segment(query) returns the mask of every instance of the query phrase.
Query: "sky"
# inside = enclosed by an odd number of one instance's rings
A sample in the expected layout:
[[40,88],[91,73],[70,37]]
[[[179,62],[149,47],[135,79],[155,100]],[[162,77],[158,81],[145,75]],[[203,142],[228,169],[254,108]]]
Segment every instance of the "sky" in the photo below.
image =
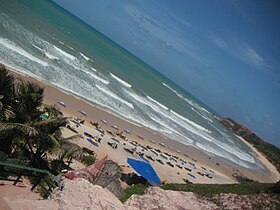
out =
[[93,0],[52,0],[117,43],[163,74],[222,115],[234,119],[250,128],[266,140],[280,147],[280,29],[280,4],[275,0],[235,0],[229,1],[211,0],[132,0]]

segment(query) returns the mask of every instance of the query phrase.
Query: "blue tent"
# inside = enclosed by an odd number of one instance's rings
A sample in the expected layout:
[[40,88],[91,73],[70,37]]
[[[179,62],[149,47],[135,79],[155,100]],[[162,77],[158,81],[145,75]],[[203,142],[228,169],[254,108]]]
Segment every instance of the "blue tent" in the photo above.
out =
[[135,171],[146,179],[150,185],[160,185],[161,183],[161,182],[157,174],[150,164],[151,163],[140,161],[142,160],[136,160],[128,157],[127,162]]

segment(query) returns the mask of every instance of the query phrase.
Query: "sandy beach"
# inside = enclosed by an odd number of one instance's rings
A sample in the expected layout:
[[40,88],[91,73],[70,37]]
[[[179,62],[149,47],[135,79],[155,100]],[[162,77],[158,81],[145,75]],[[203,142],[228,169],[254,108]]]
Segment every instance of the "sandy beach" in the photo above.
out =
[[[237,171],[247,177],[256,181],[263,182],[275,182],[280,179],[280,175],[272,164],[269,163],[263,155],[252,148],[256,153],[258,158],[266,168],[261,171],[255,171],[245,168],[219,157],[207,154],[195,148],[164,137],[158,133],[152,131],[148,129],[127,121],[93,104],[62,91],[57,88],[47,84],[46,82],[39,81],[33,78],[18,74],[14,71],[10,71],[17,77],[26,80],[39,83],[45,89],[44,96],[44,103],[57,106],[63,113],[67,117],[71,119],[78,118],[83,118],[86,122],[78,127],[75,122],[70,121],[69,125],[82,135],[82,138],[72,141],[82,147],[86,147],[94,151],[99,159],[107,155],[108,157],[122,166],[124,171],[129,172],[133,171],[127,163],[127,156],[136,159],[141,159],[139,154],[144,153],[143,158],[149,161],[159,176],[161,180],[170,183],[184,183],[184,178],[194,183],[236,183],[232,176],[233,173]],[[125,130],[129,130],[131,134],[125,134],[126,140],[114,135],[115,141],[112,135],[106,132],[106,130],[116,133],[116,130],[110,126],[118,126],[119,131]],[[101,142],[96,142],[96,147],[87,140],[89,137],[84,135],[85,132],[102,138]],[[101,137],[100,133],[90,122],[98,122],[100,127],[105,131],[105,135]],[[66,137],[76,134],[65,127],[62,134]],[[117,147],[115,150],[107,142],[116,143]],[[63,102],[66,106],[65,108],[56,102]],[[79,111],[85,112],[87,116],[82,115]],[[132,155],[126,149],[134,151]],[[107,124],[101,122],[101,120],[106,120]]]

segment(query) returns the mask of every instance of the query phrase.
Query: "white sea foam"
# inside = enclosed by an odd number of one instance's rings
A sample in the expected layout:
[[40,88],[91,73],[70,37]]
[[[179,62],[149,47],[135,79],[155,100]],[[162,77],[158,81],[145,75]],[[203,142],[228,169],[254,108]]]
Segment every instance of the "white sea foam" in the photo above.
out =
[[186,98],[181,94],[179,93],[175,90],[165,83],[162,83],[162,85],[163,85],[168,88],[168,89],[174,93],[183,100],[190,104],[190,105],[195,107],[203,111],[208,113],[209,115],[210,113],[210,112],[204,108],[200,106],[196,103],[191,100]]
[[120,78],[111,73],[110,74],[111,76],[120,83],[126,87],[127,87],[131,88],[132,86],[128,83]]
[[90,61],[90,58],[86,56],[82,53],[80,51],[80,54],[84,59],[88,61],[89,59]]
[[91,67],[91,69],[95,72],[97,72],[97,70]]
[[213,122],[213,120],[205,116],[194,108],[192,106],[191,109],[203,118],[211,122]]
[[41,51],[43,51],[43,49],[34,44],[31,45],[33,46],[37,49]]
[[62,50],[54,45],[53,44],[54,49],[61,54],[66,57],[72,60],[76,60],[76,57]]
[[169,108],[162,104],[157,101],[149,96],[146,97],[156,104],[166,110],[170,109]]
[[108,95],[116,100],[117,100],[126,105],[132,109],[134,109],[134,108],[133,104],[123,99],[108,89],[106,88],[104,88],[96,84],[95,85],[99,90]]
[[200,130],[202,130],[208,133],[210,133],[212,132],[208,130],[200,125],[199,125],[196,123],[186,118],[172,110],[170,112],[182,120],[190,124],[194,127],[195,127]]
[[47,63],[43,61],[26,51],[22,48],[18,46],[14,43],[9,40],[5,39],[4,39],[0,37],[0,44],[16,53],[21,55],[28,59],[33,61],[44,66],[48,66],[48,64]]
[[[61,41],[58,41],[59,43],[71,49],[72,50],[74,50],[74,48],[68,45]],[[55,38],[54,38],[52,39],[59,40]]]
[[[196,146],[200,149],[204,150],[205,151],[216,155],[230,160],[244,167],[249,168],[250,168],[250,165],[246,163],[246,162],[254,163],[255,163],[255,160],[250,156],[249,160],[246,156],[244,159],[244,155],[238,156],[241,154],[235,150],[237,149],[235,148],[231,148],[231,150],[227,151],[231,153],[227,153],[218,149],[215,149],[215,148],[211,146],[207,146],[201,143],[197,142],[196,141],[195,146]],[[225,148],[220,147],[223,149]]]
[[[158,105],[150,102],[147,98],[141,96],[131,91],[126,91],[127,94],[131,96],[135,100],[142,104],[150,107],[150,108],[161,116],[165,117],[165,119],[168,119],[172,121],[172,123],[176,124],[193,133],[209,141],[213,141],[213,138],[206,133],[211,133],[211,131],[210,131],[205,128],[186,118],[171,110],[170,112]],[[166,125],[169,129],[172,124],[168,125]],[[179,133],[182,135],[180,132],[176,132]]]
[[44,54],[46,57],[52,60],[58,60],[60,59],[56,57],[45,51]]
[[97,80],[107,85],[109,84],[109,81],[102,78],[91,72],[85,70],[81,70],[84,72],[88,75],[96,80]]
[[59,58],[56,58],[58,57],[52,55],[46,51],[36,45],[32,44],[35,48],[41,51],[44,55],[45,56],[50,59],[53,60],[59,60]]
[[163,85],[168,88],[168,89],[174,93],[179,97],[182,99],[184,98],[182,94],[179,93],[175,90],[165,83],[162,83],[162,85]]

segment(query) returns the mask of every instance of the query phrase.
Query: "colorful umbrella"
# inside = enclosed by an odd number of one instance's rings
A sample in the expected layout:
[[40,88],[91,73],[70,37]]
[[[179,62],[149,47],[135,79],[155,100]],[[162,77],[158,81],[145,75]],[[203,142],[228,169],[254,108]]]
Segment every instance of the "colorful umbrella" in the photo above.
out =
[[128,130],[123,130],[123,132],[127,134],[131,134],[132,133]]
[[61,101],[59,101],[55,102],[65,108],[66,107],[65,103]]
[[80,114],[86,117],[87,117],[87,114],[83,111],[78,111]]
[[101,122],[107,125],[108,125],[107,121],[105,120],[100,120]]
[[115,126],[112,126],[110,127],[116,130],[119,130],[118,126],[114,125]]

